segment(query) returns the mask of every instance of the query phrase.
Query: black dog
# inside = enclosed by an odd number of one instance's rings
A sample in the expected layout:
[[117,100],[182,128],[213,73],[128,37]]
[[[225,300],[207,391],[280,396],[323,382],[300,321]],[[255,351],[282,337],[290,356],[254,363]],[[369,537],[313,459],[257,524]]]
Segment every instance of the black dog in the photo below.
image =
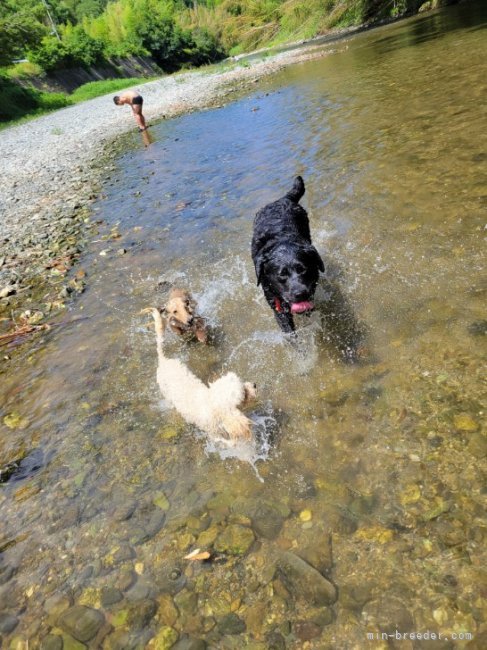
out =
[[308,214],[298,203],[305,191],[303,179],[297,175],[291,190],[282,198],[262,208],[255,217],[251,251],[257,277],[257,285],[261,284],[267,301],[273,310],[277,321],[282,330],[287,333],[295,332],[293,314],[309,312],[313,309],[313,299],[319,276],[319,271],[324,271],[323,261],[311,242]]

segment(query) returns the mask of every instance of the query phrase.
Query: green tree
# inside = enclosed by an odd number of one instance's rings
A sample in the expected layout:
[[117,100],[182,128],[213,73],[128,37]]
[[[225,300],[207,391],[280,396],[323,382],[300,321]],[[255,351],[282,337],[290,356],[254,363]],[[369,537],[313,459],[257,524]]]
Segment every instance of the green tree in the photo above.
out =
[[29,52],[29,59],[40,66],[46,71],[77,66],[90,67],[102,60],[104,47],[102,42],[89,36],[80,25],[74,27],[69,24],[61,30],[62,37],[61,41],[51,35],[45,36],[37,47]]
[[62,31],[63,36],[62,41],[68,55],[74,63],[88,67],[94,65],[103,58],[104,45],[102,41],[89,36],[81,25],[73,26],[69,24]]
[[69,9],[72,16],[78,22],[82,22],[84,17],[95,17],[100,15],[104,10],[107,4],[107,0],[64,0],[64,2]]
[[66,48],[62,41],[50,35],[42,37],[40,44],[36,45],[35,49],[29,50],[28,54],[28,58],[46,71],[49,71],[63,67],[69,66],[70,62]]
[[35,9],[27,3],[23,4],[17,0],[5,0],[0,6],[0,65],[7,65],[11,63],[13,59],[23,57],[26,50],[37,42],[47,33],[47,29],[41,21],[42,14],[38,7]]

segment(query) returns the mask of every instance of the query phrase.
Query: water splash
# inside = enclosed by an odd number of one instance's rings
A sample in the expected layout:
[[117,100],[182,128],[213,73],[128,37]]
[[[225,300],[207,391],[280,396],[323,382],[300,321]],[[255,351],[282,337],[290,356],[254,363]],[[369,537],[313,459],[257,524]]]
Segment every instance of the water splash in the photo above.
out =
[[219,310],[223,304],[233,297],[237,296],[241,296],[246,287],[252,286],[249,280],[246,264],[242,259],[238,258],[224,259],[219,261],[213,268],[213,275],[212,279],[206,279],[204,287],[199,291],[194,292],[197,300],[200,311],[209,320],[210,324],[215,325],[215,315]]
[[278,428],[278,423],[274,414],[272,406],[269,401],[260,412],[255,412],[248,415],[253,424],[254,439],[251,443],[243,442],[231,442],[223,438],[210,438],[204,433],[199,434],[206,440],[205,451],[208,455],[214,453],[218,454],[222,460],[231,459],[235,459],[247,463],[251,466],[260,482],[265,482],[258,470],[256,463],[259,461],[265,461],[269,458],[273,445],[273,441],[276,435]]

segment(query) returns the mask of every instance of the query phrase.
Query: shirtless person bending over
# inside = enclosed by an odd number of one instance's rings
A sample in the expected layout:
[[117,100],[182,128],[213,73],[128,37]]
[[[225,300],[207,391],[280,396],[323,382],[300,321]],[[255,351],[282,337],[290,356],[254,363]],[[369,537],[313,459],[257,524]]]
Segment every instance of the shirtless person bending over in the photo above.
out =
[[127,90],[120,95],[113,98],[114,103],[118,106],[126,104],[130,105],[135,119],[139,127],[139,131],[143,131],[147,129],[145,119],[142,113],[143,98],[138,92],[131,90]]

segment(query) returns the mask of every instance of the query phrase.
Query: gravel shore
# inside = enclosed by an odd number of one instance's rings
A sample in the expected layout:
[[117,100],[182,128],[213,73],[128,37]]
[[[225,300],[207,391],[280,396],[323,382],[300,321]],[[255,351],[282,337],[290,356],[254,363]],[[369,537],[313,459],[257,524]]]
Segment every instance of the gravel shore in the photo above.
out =
[[[116,107],[110,94],[44,116],[24,124],[6,129],[0,133],[3,153],[0,163],[1,184],[0,191],[0,332],[12,329],[11,317],[15,313],[17,324],[38,324],[48,318],[50,311],[71,295],[83,289],[83,283],[67,282],[68,272],[81,252],[89,220],[89,208],[110,168],[110,158],[117,150],[116,137],[136,128],[130,112]],[[137,87],[144,96],[144,113],[149,124],[159,119],[219,104],[234,91],[249,87],[262,77],[273,73],[290,64],[325,55],[331,50],[317,45],[308,46],[243,64],[232,61],[224,71],[213,68],[165,77]]]

